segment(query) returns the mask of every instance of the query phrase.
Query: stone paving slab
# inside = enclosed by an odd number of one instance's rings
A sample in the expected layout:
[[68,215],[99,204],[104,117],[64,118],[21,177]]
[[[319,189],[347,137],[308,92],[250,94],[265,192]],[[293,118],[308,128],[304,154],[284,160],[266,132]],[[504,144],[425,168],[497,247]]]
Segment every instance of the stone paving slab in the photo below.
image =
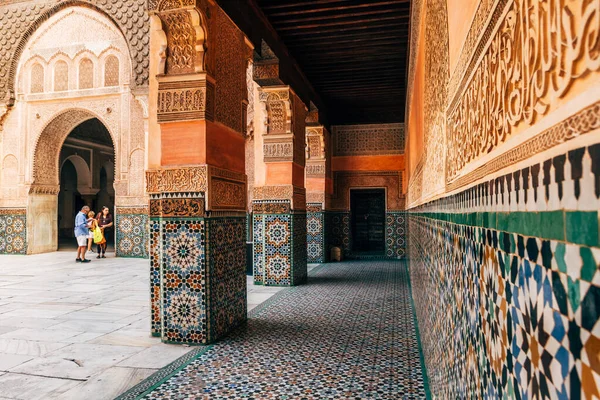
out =
[[[74,252],[57,252],[32,256],[0,255],[0,399],[111,399],[133,386],[193,349],[189,347],[162,344],[159,339],[150,336],[149,285],[149,260],[116,258],[107,253],[108,258],[84,264],[74,262]],[[249,309],[283,289],[255,287],[249,277],[248,295]]]

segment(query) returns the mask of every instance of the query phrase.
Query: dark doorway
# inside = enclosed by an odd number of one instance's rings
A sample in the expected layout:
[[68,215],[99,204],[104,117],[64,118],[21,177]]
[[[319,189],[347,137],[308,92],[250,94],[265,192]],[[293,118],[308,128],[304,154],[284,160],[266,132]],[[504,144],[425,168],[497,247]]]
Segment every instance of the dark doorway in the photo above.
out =
[[[75,217],[83,205],[87,205],[95,212],[100,212],[103,206],[107,206],[112,214],[114,206],[114,148],[110,134],[104,125],[95,117],[76,126],[63,143],[60,155],[60,190],[58,198],[58,216],[59,250],[70,250],[76,246],[74,235],[74,225]],[[114,227],[105,231],[110,252],[112,250],[114,231]]]
[[378,255],[383,255],[385,250],[385,189],[357,189],[351,191],[352,250],[355,253]]

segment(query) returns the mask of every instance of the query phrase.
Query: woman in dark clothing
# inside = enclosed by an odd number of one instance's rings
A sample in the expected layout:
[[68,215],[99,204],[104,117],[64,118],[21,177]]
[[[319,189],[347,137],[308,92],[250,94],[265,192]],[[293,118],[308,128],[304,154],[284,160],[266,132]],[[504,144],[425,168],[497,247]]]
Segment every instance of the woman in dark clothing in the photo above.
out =
[[[106,231],[113,226],[113,219],[108,207],[103,206],[102,211],[98,214],[98,218],[97,216],[99,226],[105,238],[106,238]],[[98,258],[106,258],[105,255],[107,244],[106,239],[103,243],[98,245]]]

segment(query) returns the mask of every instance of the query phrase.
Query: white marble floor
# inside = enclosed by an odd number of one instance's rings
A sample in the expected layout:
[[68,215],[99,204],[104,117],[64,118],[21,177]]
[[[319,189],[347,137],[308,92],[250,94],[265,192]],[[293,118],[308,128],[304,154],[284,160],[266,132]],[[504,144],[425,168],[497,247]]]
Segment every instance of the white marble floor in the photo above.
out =
[[[0,255],[0,399],[112,399],[190,350],[190,347],[164,344],[149,335],[149,309],[148,260],[116,258],[107,253],[107,259],[98,260],[91,254],[92,262],[87,264],[75,263],[75,252],[58,252],[48,254],[28,256]],[[249,311],[283,288],[255,286],[248,277],[248,307]]]

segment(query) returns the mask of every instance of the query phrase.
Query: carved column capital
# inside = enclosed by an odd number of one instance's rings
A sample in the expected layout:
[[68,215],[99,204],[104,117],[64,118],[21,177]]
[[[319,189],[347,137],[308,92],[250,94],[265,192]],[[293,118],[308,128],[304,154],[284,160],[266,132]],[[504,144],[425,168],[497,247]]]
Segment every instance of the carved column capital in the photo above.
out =
[[207,27],[205,13],[195,6],[195,0],[150,0],[148,7],[153,20],[154,30],[161,31],[167,43],[157,51],[160,58],[158,75],[164,74],[171,75],[197,73],[206,71],[206,65],[205,54],[208,46],[207,39]]

